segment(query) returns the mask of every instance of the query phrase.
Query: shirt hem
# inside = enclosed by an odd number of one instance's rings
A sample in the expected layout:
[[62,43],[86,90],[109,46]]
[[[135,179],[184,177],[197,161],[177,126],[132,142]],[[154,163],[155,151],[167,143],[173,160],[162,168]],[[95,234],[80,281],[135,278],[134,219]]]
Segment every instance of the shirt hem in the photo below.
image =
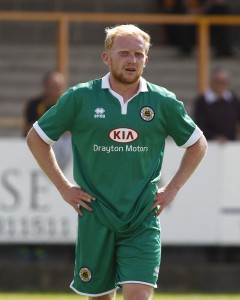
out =
[[73,280],[70,285],[70,287],[73,291],[79,295],[81,295],[91,297],[97,297],[109,294],[117,290],[119,288],[117,287],[111,290],[101,293],[97,294],[93,294],[81,292],[76,289],[73,285]]

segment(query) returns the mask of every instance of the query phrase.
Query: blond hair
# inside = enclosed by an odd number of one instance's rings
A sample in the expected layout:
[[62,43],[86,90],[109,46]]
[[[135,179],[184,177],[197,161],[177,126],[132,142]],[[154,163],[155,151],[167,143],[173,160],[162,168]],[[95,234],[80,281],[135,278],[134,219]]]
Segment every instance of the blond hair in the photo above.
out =
[[151,45],[150,42],[150,35],[145,32],[136,26],[131,24],[127,24],[125,25],[118,25],[114,27],[109,27],[105,29],[106,36],[105,41],[105,51],[109,51],[111,49],[113,42],[114,38],[118,36],[132,36],[136,37],[137,36],[141,36],[145,42],[146,46],[145,52],[147,54]]

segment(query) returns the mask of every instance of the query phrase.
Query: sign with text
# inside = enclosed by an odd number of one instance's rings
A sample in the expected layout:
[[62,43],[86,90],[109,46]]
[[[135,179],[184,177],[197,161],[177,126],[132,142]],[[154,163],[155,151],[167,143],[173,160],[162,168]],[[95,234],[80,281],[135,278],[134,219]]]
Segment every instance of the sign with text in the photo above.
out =
[[[41,170],[33,158],[24,140],[20,139],[5,139],[0,141],[1,156],[0,159],[0,242],[17,243],[39,243],[43,242],[50,243],[71,243],[75,241],[76,233],[77,214],[61,197],[56,189]],[[64,171],[68,178],[72,178],[72,168],[71,161]]]
[[[239,179],[240,161],[238,157],[240,150],[240,143],[230,143],[222,145],[209,143],[208,154],[198,169],[178,194],[174,202],[162,212],[160,219],[162,229],[161,234],[163,244],[170,245],[240,245],[240,198]],[[75,242],[77,230],[77,212],[63,200],[57,190],[39,168],[23,139],[7,139],[1,138],[0,143],[1,154],[0,159],[0,243],[32,243],[67,244]],[[172,141],[167,142],[162,172],[162,179],[160,185],[164,185],[175,173],[180,163],[184,150],[180,149]],[[64,170],[67,177],[73,182],[72,175],[72,164],[71,160]]]

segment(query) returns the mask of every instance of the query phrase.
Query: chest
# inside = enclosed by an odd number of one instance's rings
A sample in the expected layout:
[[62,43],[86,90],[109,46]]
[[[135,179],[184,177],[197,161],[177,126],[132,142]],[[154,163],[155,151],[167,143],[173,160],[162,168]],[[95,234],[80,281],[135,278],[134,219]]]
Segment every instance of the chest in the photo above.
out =
[[84,102],[77,114],[75,125],[75,130],[77,134],[87,134],[97,139],[102,139],[109,140],[119,143],[125,143],[140,140],[147,140],[159,137],[162,135],[164,139],[165,137],[164,121],[161,115],[161,110],[157,100],[149,98],[146,93],[141,93],[128,102],[124,103],[106,91],[106,93],[100,97],[88,99]]

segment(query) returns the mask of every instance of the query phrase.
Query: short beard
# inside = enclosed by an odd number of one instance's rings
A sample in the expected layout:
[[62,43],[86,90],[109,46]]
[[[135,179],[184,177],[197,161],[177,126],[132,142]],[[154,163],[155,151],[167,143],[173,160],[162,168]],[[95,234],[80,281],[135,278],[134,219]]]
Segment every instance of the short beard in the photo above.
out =
[[143,72],[139,73],[141,74],[136,74],[134,78],[130,79],[131,78],[127,78],[122,74],[118,74],[120,73],[114,72],[112,69],[112,74],[115,79],[124,84],[132,84],[137,82],[141,76]]

